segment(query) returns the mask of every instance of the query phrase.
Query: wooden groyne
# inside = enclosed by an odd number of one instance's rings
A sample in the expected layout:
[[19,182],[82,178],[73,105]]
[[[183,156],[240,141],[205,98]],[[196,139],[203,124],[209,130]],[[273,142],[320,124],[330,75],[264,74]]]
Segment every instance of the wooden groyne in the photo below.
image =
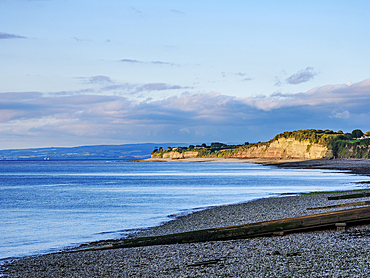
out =
[[284,235],[285,233],[289,233],[308,230],[326,228],[337,228],[342,229],[347,225],[351,225],[361,223],[370,222],[370,207],[357,208],[317,214],[305,216],[268,221],[250,224],[208,229],[158,236],[126,239],[109,245],[77,250],[72,252],[96,250],[102,250],[120,248],[125,248],[156,245],[189,243],[238,239],[262,236]]
[[336,208],[347,207],[362,206],[366,206],[370,205],[370,201],[359,201],[361,202],[343,203],[345,204],[332,205],[320,207],[307,208],[307,210],[311,210],[328,209]]
[[370,196],[370,192],[363,192],[361,193],[351,194],[335,196],[328,197],[328,200],[335,200],[346,199],[361,198],[368,197]]

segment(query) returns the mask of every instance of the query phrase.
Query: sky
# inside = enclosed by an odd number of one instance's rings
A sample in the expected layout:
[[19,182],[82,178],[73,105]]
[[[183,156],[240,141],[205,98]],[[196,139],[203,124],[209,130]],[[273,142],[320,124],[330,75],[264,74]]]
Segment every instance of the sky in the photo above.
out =
[[278,133],[301,129],[328,129],[350,132],[354,129],[370,130],[370,1],[319,0],[301,1],[278,0],[244,1],[205,1],[88,0],[0,0],[0,149],[5,149],[109,144],[178,142],[185,143],[221,142],[237,144],[247,142],[268,141]]

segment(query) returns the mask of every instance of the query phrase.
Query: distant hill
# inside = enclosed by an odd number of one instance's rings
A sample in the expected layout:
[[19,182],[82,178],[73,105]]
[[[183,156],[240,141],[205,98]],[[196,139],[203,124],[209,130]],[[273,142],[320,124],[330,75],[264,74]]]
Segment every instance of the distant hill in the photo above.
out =
[[97,145],[89,146],[67,147],[34,148],[28,149],[0,150],[0,160],[79,160],[84,159],[97,160],[133,160],[149,158],[152,151],[155,147],[159,147],[163,145],[168,146],[173,146],[179,144],[168,143],[162,144],[147,143],[143,144],[135,144],[113,145]]

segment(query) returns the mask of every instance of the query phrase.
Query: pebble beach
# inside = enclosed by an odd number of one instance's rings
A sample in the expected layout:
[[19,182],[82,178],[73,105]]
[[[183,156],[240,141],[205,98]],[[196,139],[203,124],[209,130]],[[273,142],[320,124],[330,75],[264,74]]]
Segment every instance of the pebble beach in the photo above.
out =
[[[7,262],[1,269],[1,277],[370,277],[370,225],[351,226],[342,231],[325,230],[288,234],[280,236],[197,243],[153,246],[107,250],[77,252],[71,253],[67,250],[56,253],[29,257]],[[273,220],[346,209],[354,207],[321,208],[333,205],[337,205],[355,202],[369,201],[369,197],[343,200],[328,200],[328,196],[337,195],[341,193],[330,193],[328,194],[298,195],[285,195],[278,197],[261,199],[239,204],[215,207],[179,217],[162,225],[133,233],[130,237],[137,237],[168,234],[209,228],[229,226]],[[370,163],[366,160],[345,162],[336,160],[334,166],[332,161],[310,163],[312,168],[348,170],[364,175],[370,175]],[[86,245],[91,246],[109,244],[114,240]],[[309,161],[303,166],[296,166],[310,168]],[[294,167],[294,165],[282,165],[282,167]]]

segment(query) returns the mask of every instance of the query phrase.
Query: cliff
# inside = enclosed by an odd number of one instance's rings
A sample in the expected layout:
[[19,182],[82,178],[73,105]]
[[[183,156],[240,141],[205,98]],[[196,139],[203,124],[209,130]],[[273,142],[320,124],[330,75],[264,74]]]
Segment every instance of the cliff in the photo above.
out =
[[162,148],[156,149],[152,152],[152,158],[160,158],[181,159],[197,157],[202,158],[227,158],[250,159],[254,158],[273,159],[308,159],[333,158],[370,158],[370,131],[368,137],[364,136],[361,130],[355,130],[350,133],[344,133],[341,131],[335,132],[331,130],[319,130],[312,129],[308,130],[301,130],[289,132],[285,132],[277,135],[274,138],[267,142],[252,144],[246,143],[243,145],[228,145],[214,141],[209,147],[205,144],[195,146],[171,148],[166,152]]
[[312,143],[308,140],[302,141],[297,140],[293,138],[280,138],[269,143],[257,144],[249,145],[241,147],[235,151],[230,154],[225,155],[225,157],[232,158],[262,158],[285,159],[317,159],[327,157],[331,155],[328,147],[322,144],[318,143]]
[[317,159],[331,156],[331,152],[327,146],[319,143],[312,143],[308,140],[300,141],[293,138],[280,138],[270,142],[264,143],[244,145],[236,149],[227,149],[216,151],[212,153],[201,151],[185,151],[181,152],[177,151],[171,151],[160,153],[152,154],[152,158],[157,157],[176,159],[183,159],[197,157],[217,157],[232,158],[247,159],[251,158],[284,159]]
[[[198,156],[198,152],[194,151],[188,151],[180,153],[180,152],[175,151],[171,151],[169,152],[163,153],[162,158],[179,159],[192,158]],[[153,159],[153,154],[152,157]]]

